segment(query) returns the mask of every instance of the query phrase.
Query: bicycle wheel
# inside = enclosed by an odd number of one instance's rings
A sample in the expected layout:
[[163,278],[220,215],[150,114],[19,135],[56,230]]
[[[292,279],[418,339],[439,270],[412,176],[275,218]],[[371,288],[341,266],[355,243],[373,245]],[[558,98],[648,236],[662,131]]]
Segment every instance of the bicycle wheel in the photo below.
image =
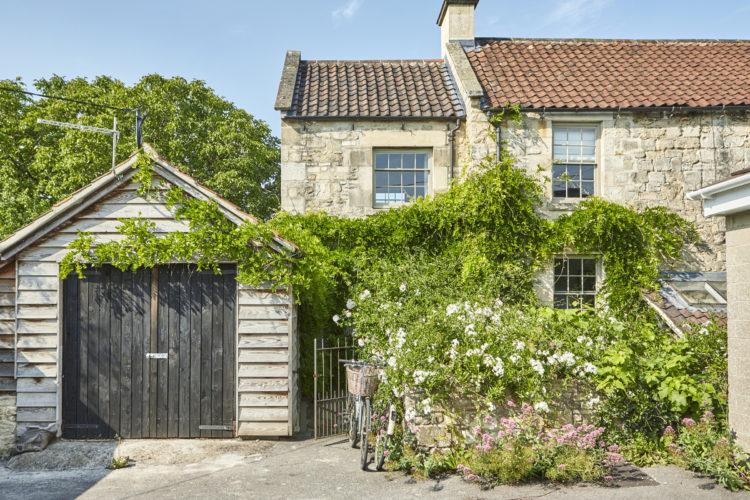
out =
[[383,470],[384,465],[389,442],[389,436],[386,432],[382,431],[378,436],[375,449],[375,462],[376,470],[381,471]]
[[360,413],[360,439],[361,461],[361,470],[367,470],[369,446],[368,437],[370,426],[371,411],[369,398],[366,398],[362,401]]
[[354,397],[350,396],[347,401],[347,411],[349,428],[348,429],[348,436],[351,447],[356,448],[359,438],[359,424],[357,408],[357,403]]

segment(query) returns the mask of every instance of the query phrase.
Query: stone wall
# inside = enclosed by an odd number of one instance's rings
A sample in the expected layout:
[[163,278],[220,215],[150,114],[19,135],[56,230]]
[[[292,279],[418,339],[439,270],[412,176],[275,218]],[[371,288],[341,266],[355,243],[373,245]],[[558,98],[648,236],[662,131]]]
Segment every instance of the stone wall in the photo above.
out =
[[9,456],[15,448],[16,434],[16,396],[13,394],[0,394],[0,458]]
[[[430,168],[428,192],[434,193],[446,190],[450,180],[451,151],[449,130],[456,127],[455,122],[437,121],[402,122],[396,121],[367,122],[363,121],[340,122],[336,121],[300,121],[286,120],[282,122],[281,175],[282,209],[294,213],[324,211],[330,214],[354,217],[374,213],[373,173],[374,150],[406,148],[430,150]],[[458,133],[457,141],[461,140]]]
[[747,362],[750,357],[750,212],[741,213],[727,217],[727,275],[728,297],[728,361],[729,383],[729,421],[731,429],[736,432],[739,444],[745,449],[750,449],[750,394],[746,391],[750,381],[750,369]]
[[685,193],[722,179],[750,161],[750,120],[746,113],[730,114],[694,112],[670,115],[660,112],[638,113],[526,113],[521,126],[512,125],[503,129],[503,139],[511,153],[518,159],[518,165],[546,184],[548,202],[545,208],[552,218],[570,209],[570,202],[552,201],[550,183],[552,156],[551,148],[553,123],[581,123],[598,125],[596,194],[606,199],[638,208],[653,206],[666,206],[696,224],[707,247],[694,249],[686,258],[689,270],[723,271],[725,259],[724,240],[724,221],[719,218],[704,218],[700,201],[686,200]]

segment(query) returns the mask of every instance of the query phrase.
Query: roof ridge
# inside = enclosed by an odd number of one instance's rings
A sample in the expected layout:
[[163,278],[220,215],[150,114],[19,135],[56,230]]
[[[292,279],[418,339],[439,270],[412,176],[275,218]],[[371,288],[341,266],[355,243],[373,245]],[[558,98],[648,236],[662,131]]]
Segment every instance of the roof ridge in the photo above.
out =
[[444,63],[445,59],[438,58],[436,59],[361,59],[363,60],[352,59],[348,60],[344,59],[339,60],[335,59],[310,59],[300,61],[303,63],[334,63],[338,64],[341,63],[345,64],[350,63],[383,63],[387,64],[410,63]]
[[738,44],[750,43],[750,39],[702,39],[698,38],[694,39],[685,38],[665,39],[616,38],[566,38],[542,37],[538,38],[532,37],[478,37],[474,40],[479,43],[477,49],[482,43],[487,44],[497,42],[550,42],[573,43],[587,42],[600,43],[673,43],[677,44],[682,43],[715,43],[719,44],[740,43]]

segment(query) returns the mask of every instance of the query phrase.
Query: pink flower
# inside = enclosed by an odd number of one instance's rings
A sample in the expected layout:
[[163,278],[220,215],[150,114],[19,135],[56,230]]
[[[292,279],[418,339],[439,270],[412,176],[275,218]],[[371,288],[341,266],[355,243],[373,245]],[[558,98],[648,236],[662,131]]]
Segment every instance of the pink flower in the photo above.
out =
[[608,451],[611,453],[619,453],[620,449],[620,448],[617,444],[613,444],[608,447]]
[[713,420],[714,416],[714,415],[710,410],[706,410],[708,411],[705,411],[702,417],[702,421],[708,421]]
[[666,427],[663,432],[663,435],[668,436],[672,436],[676,433],[675,432],[674,428],[670,425]]
[[566,469],[567,465],[568,464],[560,464],[557,466],[558,470],[563,471]]
[[688,428],[692,427],[697,424],[696,423],[692,418],[686,417],[687,418],[683,418],[681,422],[683,426],[687,427]]
[[512,400],[508,400],[506,403],[506,406],[509,408],[515,408],[516,406],[516,405]]

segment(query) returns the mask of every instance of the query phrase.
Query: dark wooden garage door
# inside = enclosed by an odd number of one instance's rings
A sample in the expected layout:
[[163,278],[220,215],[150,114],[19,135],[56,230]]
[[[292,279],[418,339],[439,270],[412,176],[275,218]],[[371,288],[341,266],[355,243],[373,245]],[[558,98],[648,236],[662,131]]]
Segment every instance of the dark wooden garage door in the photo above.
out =
[[171,265],[152,270],[122,272],[109,266],[88,271],[83,281],[72,275],[64,282],[63,419],[63,436],[69,438],[160,438],[231,437],[235,411],[235,332],[236,272],[233,266],[222,267],[222,274],[199,272],[191,265]]

